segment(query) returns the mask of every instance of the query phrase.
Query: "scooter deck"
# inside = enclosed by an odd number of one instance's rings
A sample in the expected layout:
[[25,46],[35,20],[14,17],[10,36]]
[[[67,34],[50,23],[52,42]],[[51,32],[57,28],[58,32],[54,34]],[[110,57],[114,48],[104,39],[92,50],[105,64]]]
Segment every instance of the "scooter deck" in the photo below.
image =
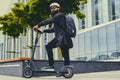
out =
[[56,73],[56,74],[60,73],[64,73],[64,74],[69,72],[63,71],[49,71],[39,70],[41,71],[36,71],[34,72],[43,73]]
[[55,71],[50,71],[38,70],[40,71],[36,71],[34,72],[45,73],[58,73]]

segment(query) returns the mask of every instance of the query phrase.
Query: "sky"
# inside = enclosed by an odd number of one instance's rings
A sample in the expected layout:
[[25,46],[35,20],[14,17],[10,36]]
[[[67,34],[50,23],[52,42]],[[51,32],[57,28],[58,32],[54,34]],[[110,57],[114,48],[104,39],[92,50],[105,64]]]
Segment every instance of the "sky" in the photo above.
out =
[[5,14],[6,13],[7,13],[9,5],[10,5],[11,0],[0,0],[0,16]]
[[[8,8],[10,4],[11,0],[0,0],[0,16],[1,16],[7,13],[8,12]],[[3,37],[2,32],[0,32],[0,44],[4,42],[4,35]]]

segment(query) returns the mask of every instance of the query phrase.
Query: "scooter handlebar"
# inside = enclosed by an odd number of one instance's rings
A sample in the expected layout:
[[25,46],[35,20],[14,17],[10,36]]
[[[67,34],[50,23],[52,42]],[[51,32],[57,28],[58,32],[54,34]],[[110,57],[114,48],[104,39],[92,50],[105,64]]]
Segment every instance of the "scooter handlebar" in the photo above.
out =
[[41,34],[43,33],[43,32],[39,30],[36,31]]

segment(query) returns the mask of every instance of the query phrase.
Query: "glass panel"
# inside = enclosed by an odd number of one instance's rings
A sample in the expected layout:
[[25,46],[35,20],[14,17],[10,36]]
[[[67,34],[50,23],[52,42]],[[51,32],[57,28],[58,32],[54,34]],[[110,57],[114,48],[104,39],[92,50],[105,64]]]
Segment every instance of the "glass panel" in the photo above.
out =
[[115,0],[115,12],[117,20],[119,17],[120,19],[120,0]]
[[112,20],[115,20],[115,0],[112,0]]
[[99,60],[108,60],[109,58],[109,54],[108,56],[107,52],[102,52],[104,53],[100,53],[99,56]]
[[98,29],[99,31],[98,40],[99,38],[99,52],[102,52],[107,51],[106,42],[106,27],[102,27]]
[[0,60],[2,60],[4,56],[3,55],[3,46],[4,48],[3,43],[1,43],[0,46]]
[[73,42],[74,54],[74,55],[78,55],[79,54],[78,51],[78,44],[79,46],[78,41],[78,36],[77,34],[75,39],[73,38],[74,41]]
[[111,24],[107,26],[107,43],[108,51],[112,50],[116,50],[116,43],[115,30],[115,24]]
[[112,20],[114,20],[120,18],[120,0],[112,0],[111,5],[112,3]]
[[85,54],[86,60],[87,61],[91,61],[92,56],[87,54],[86,56]]
[[77,47],[79,47],[78,51],[80,56],[83,55],[84,55],[85,51],[84,50],[84,34],[80,34],[79,36],[79,40],[78,44],[79,46]]
[[120,61],[120,50],[118,51],[117,52],[117,57]]
[[117,22],[116,23],[116,40],[117,50],[119,50],[120,48],[120,21],[119,21]]
[[[88,19],[86,18],[82,19],[80,19],[78,25],[79,23],[79,29],[85,29],[83,28],[88,27],[87,22]],[[80,6],[80,11],[87,16],[87,5],[86,4],[82,6]]]
[[79,56],[75,58],[77,59],[76,60],[82,61],[86,61],[86,58],[84,54],[84,34],[79,34],[79,38],[78,41],[79,39],[78,46],[78,52]]
[[91,57],[90,61],[98,61],[99,59],[99,55],[97,54],[92,54],[92,59]]
[[95,13],[96,25],[101,24],[99,23],[103,23],[103,13],[102,0],[95,0]]
[[94,53],[98,53],[98,33],[97,29],[93,30],[91,32],[91,43],[92,51],[92,55]]
[[110,51],[109,53],[108,51],[109,59],[110,59],[114,60],[118,58],[118,54],[120,57],[120,52],[116,51]]
[[90,36],[90,32],[86,32],[85,35],[85,54],[90,54],[91,52],[91,41]]
[[78,56],[80,57],[76,56],[75,60],[80,61],[86,61],[87,59],[87,57],[83,56]]
[[73,50],[73,48],[69,50],[69,55],[71,60],[73,60],[74,55]]
[[20,0],[17,1],[20,2]]
[[92,59],[91,57],[90,61],[94,61],[105,60],[109,59],[109,54],[108,56],[107,52],[103,52],[103,53],[96,54],[92,54]]

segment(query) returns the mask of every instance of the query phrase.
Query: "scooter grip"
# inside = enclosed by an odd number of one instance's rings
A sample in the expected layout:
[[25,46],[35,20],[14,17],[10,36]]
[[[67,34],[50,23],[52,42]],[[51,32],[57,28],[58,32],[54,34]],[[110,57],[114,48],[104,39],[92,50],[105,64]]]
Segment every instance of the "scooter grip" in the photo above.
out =
[[37,32],[43,34],[41,33],[44,33],[39,30],[37,30]]

